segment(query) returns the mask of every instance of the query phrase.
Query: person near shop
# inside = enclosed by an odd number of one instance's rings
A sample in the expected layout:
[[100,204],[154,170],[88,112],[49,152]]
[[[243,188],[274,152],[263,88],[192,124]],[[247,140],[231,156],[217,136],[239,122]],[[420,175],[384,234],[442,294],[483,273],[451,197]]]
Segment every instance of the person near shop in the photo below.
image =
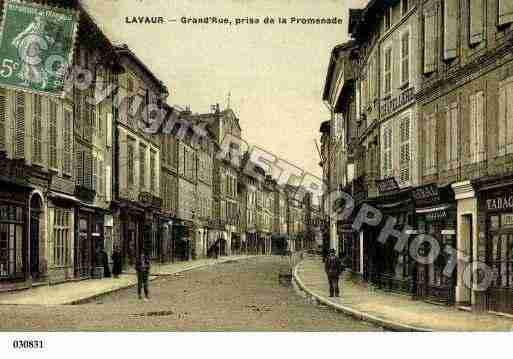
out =
[[330,297],[339,297],[340,293],[339,288],[339,279],[344,269],[343,265],[340,259],[336,255],[335,249],[330,249],[325,261],[325,270],[328,278],[330,294]]
[[112,259],[113,264],[112,271],[114,278],[118,278],[122,271],[122,258],[121,253],[118,246],[115,246],[111,257]]
[[150,261],[149,257],[146,253],[142,253],[139,257],[136,263],[136,268],[138,283],[138,295],[139,299],[143,299],[142,296],[142,291],[144,288],[144,301],[149,301],[149,290],[148,285],[150,269]]

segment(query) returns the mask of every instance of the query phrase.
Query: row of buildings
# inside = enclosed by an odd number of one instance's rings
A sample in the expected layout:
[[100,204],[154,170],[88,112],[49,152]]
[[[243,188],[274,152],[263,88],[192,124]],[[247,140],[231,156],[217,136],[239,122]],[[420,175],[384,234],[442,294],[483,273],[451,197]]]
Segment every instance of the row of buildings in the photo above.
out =
[[[167,104],[169,89],[128,46],[113,44],[78,1],[25,1],[1,0],[2,17],[18,12],[20,16],[9,24],[3,17],[4,30],[3,44],[10,33],[7,29],[19,27],[26,21],[28,28],[5,46],[15,45],[23,53],[23,35],[37,36],[60,50],[71,47],[72,64],[81,70],[75,72],[71,87],[61,97],[45,93],[50,81],[41,76],[43,70],[34,63],[17,64],[11,59],[3,60],[0,76],[8,78],[15,69],[21,69],[17,76],[26,81],[16,88],[0,85],[0,291],[102,276],[102,259],[119,249],[125,266],[133,265],[137,255],[144,251],[155,261],[165,262],[239,253],[270,254],[276,245],[288,241],[288,249],[306,246],[310,225],[320,212],[310,205],[308,199],[298,201],[292,196],[293,188],[280,186],[261,170],[260,176],[246,174],[241,167],[217,156],[221,141],[227,133],[242,138],[239,120],[231,109],[220,110],[218,104],[207,114],[193,114],[190,110],[180,111]],[[170,124],[173,116],[186,123],[205,129],[205,135],[197,142],[188,134],[176,135],[183,127],[172,127],[170,132],[161,130]],[[58,23],[71,13],[77,24],[73,36],[65,37]],[[158,132],[151,134],[144,125],[156,112],[165,115]],[[91,86],[81,86],[82,79],[89,77]],[[55,14],[53,23],[44,19],[49,14]],[[47,48],[41,47],[35,50],[39,56]],[[37,90],[23,89],[30,84]]]
[[[371,0],[363,9],[350,9],[348,28],[350,40],[334,48],[331,54],[323,96],[332,116],[320,126],[323,176],[328,188],[325,199],[334,191],[342,190],[353,195],[357,211],[366,203],[384,214],[379,226],[365,225],[357,231],[351,224],[354,217],[344,220],[328,219],[329,211],[323,213],[330,245],[351,260],[352,271],[362,278],[384,288],[413,294],[417,298],[469,307],[473,309],[513,313],[513,2],[509,0],[405,0],[379,1]],[[409,255],[413,239],[420,234],[428,234],[436,239],[442,254],[430,263],[420,264]],[[395,227],[409,239],[401,252],[394,249],[395,237],[383,243],[376,239],[389,217],[396,219]],[[446,248],[457,249],[455,268],[444,273],[452,257]]]

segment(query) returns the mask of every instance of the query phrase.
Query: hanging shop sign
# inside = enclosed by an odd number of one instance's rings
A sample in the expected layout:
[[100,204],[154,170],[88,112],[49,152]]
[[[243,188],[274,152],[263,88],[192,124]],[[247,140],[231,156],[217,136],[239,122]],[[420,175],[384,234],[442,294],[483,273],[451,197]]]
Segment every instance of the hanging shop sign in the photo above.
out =
[[418,207],[425,206],[433,205],[439,203],[441,199],[440,196],[440,190],[436,184],[430,184],[422,186],[412,189],[412,196],[415,202]]
[[19,90],[60,96],[63,92],[64,78],[72,62],[74,42],[77,26],[77,16],[75,10],[47,6],[15,0],[6,0],[3,13],[4,14],[0,30],[0,84],[6,87]]
[[399,186],[394,176],[382,179],[376,180],[376,184],[380,193],[381,194],[389,192],[391,192],[399,190]]

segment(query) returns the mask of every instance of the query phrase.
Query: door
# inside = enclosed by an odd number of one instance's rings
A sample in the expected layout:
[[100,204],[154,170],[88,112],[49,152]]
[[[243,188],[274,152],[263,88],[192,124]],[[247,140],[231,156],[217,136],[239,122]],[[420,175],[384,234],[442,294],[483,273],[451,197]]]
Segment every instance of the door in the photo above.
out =
[[30,272],[32,279],[38,279],[40,274],[39,265],[39,224],[40,212],[32,210],[31,212],[30,227]]
[[90,223],[88,217],[79,217],[79,236],[76,247],[76,265],[75,272],[77,277],[86,278],[91,276],[92,268],[92,249],[90,228],[89,223]]

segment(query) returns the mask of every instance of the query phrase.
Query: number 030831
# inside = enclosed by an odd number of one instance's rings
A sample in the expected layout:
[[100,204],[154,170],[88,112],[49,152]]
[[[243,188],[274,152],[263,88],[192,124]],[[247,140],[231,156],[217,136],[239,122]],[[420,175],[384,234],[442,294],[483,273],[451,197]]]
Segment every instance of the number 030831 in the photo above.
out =
[[12,345],[13,349],[43,349],[44,347],[44,342],[41,340],[13,340]]

